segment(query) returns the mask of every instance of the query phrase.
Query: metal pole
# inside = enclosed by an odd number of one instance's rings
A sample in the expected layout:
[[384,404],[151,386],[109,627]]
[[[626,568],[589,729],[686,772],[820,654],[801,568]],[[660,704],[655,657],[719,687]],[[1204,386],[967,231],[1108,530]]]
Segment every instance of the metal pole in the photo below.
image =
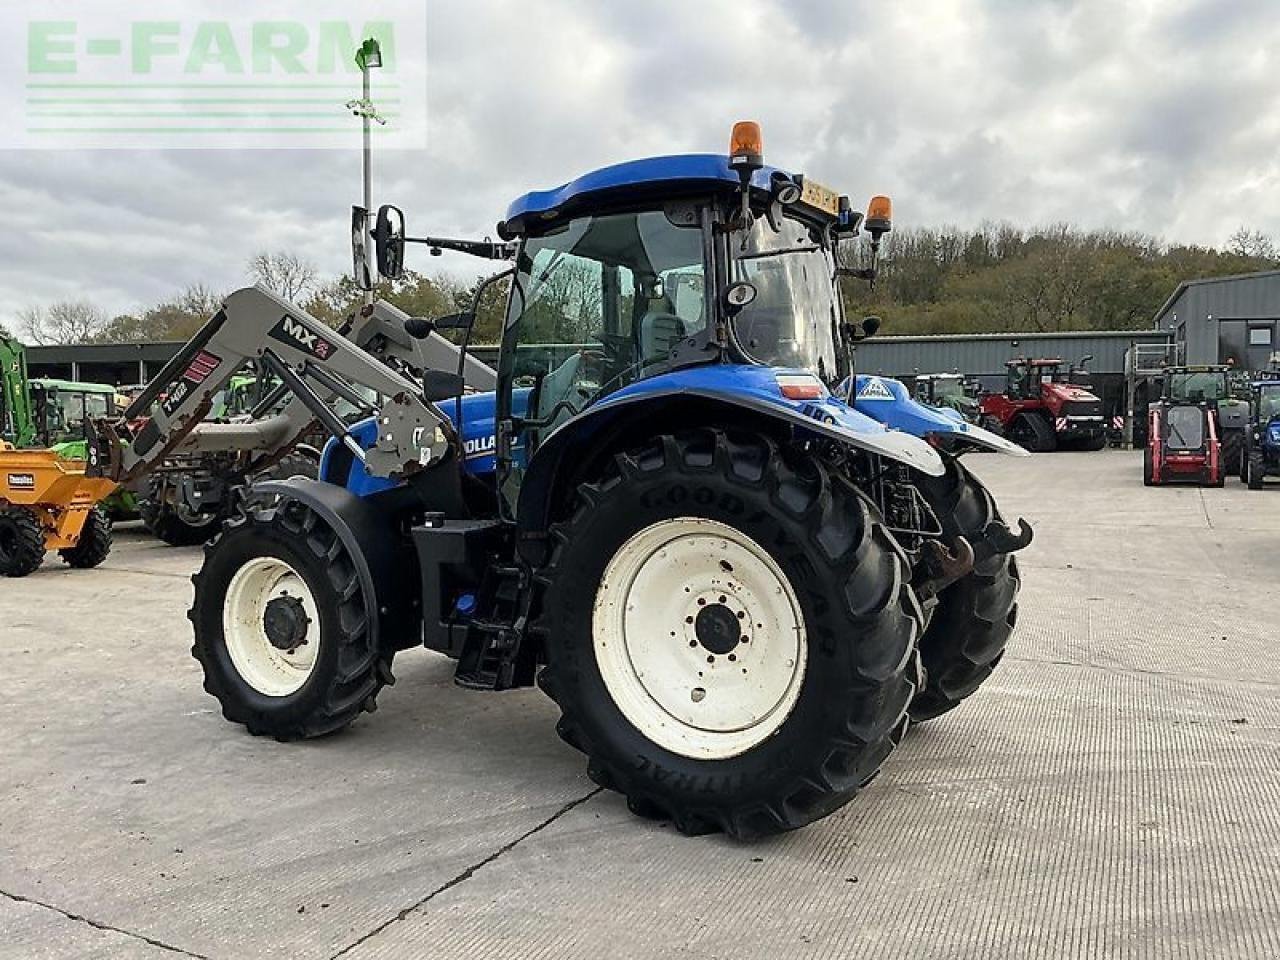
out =
[[[369,234],[373,226],[372,193],[372,176],[371,163],[372,157],[371,116],[369,107],[371,103],[371,69],[366,61],[362,66],[363,101],[367,105],[362,119],[363,131],[363,205],[366,211],[365,259],[368,275],[376,287],[376,277]],[[375,291],[371,289],[364,292],[363,303],[371,306],[375,300]]]

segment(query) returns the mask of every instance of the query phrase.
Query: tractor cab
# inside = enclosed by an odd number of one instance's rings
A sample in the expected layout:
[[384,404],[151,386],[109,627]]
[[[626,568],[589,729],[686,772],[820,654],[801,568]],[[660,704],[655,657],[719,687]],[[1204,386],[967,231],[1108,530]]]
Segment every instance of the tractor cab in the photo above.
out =
[[1063,363],[1062,359],[1032,359],[1018,358],[1006,362],[1006,397],[1015,400],[1040,399],[1043,382],[1054,382],[1061,374]]
[[115,388],[107,385],[75,382],[49,378],[37,378],[30,381],[30,386],[36,431],[40,443],[50,447],[83,441],[85,437],[85,424],[90,419],[104,419],[117,413]]
[[1163,399],[1185,403],[1216,403],[1229,399],[1231,395],[1228,378],[1229,368],[1225,366],[1170,367],[1165,373]]
[[937,408],[956,411],[966,419],[976,422],[978,412],[977,385],[958,373],[916,375],[912,394],[918,402]]

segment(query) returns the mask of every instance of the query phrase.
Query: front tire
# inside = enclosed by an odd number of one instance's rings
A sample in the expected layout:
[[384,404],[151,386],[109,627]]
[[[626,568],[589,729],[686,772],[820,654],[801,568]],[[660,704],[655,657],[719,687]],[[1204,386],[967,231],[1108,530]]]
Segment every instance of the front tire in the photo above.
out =
[[171,546],[196,546],[207,542],[217,535],[222,523],[222,517],[217,514],[192,514],[179,508],[169,500],[174,484],[181,481],[170,482],[154,476],[148,484],[147,496],[139,501],[139,513],[145,527],[161,541]]
[[1253,490],[1262,490],[1264,485],[1265,471],[1265,463],[1261,455],[1251,453],[1245,462],[1246,478],[1248,489]]
[[[1020,581],[1016,560],[1009,554],[996,554],[977,564],[971,572],[942,591],[932,618],[919,643],[926,684],[911,704],[911,717],[916,723],[934,719],[952,710],[978,689],[999,664],[1016,624]],[[921,478],[918,486],[941,522],[947,543],[954,545],[960,536],[975,542],[990,523],[1002,520],[991,494],[955,458],[946,458],[947,473],[940,478]]]
[[1239,429],[1229,429],[1222,432],[1220,454],[1220,461],[1224,473],[1236,473],[1246,468],[1245,441],[1244,431]]
[[102,507],[96,507],[88,513],[76,547],[59,550],[59,555],[72,569],[89,569],[97,567],[107,559],[112,547],[112,530],[110,520]]
[[11,578],[23,578],[35,572],[42,565],[45,553],[44,531],[34,511],[18,506],[0,509],[0,576]]
[[900,550],[870,505],[853,486],[813,458],[783,451],[763,437],[705,430],[658,438],[642,450],[620,456],[600,482],[581,485],[573,514],[555,529],[550,563],[540,571],[541,611],[533,630],[545,645],[547,663],[539,684],[561,707],[560,736],[588,756],[588,773],[598,784],[623,793],[636,813],[669,817],[686,834],[718,829],[740,838],[801,827],[840,808],[873,776],[903,735],[917,676],[915,645],[922,619]]
[[363,712],[373,712],[378,691],[391,680],[389,655],[376,650],[370,630],[371,611],[351,557],[337,535],[320,516],[298,501],[285,501],[272,508],[255,510],[229,522],[223,535],[206,546],[204,567],[195,577],[195,602],[189,613],[196,634],[192,654],[204,670],[204,689],[220,702],[225,719],[242,724],[254,735],[268,735],[283,741],[323,736],[348,726]]

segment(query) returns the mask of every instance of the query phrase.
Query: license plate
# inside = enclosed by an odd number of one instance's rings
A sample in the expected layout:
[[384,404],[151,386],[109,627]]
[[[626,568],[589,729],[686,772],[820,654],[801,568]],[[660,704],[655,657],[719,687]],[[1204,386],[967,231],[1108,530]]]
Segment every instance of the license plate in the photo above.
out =
[[827,213],[833,216],[837,216],[839,212],[839,198],[837,193],[817,182],[806,178],[803,188],[801,201],[807,205]]

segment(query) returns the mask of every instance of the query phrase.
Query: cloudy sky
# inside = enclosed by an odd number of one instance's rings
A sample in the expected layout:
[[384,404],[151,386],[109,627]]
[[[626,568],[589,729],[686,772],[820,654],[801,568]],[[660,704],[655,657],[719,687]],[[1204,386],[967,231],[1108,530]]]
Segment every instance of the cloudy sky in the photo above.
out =
[[[468,236],[489,234],[512,198],[525,190],[552,186],[598,165],[657,153],[722,151],[735,118],[763,122],[768,160],[808,174],[857,198],[890,192],[899,225],[973,224],[992,218],[1028,225],[1060,220],[1146,231],[1172,240],[1220,245],[1241,224],[1280,236],[1280,28],[1273,0],[871,0],[429,0],[429,142],[426,151],[383,152],[377,159],[375,200],[403,205],[413,231]],[[8,224],[0,237],[0,323],[25,306],[66,298],[89,299],[112,313],[138,308],[195,283],[228,290],[242,283],[250,254],[263,249],[296,250],[329,274],[347,269],[347,210],[359,197],[359,154],[352,151],[22,151],[0,148],[0,197]],[[448,270],[477,269],[450,260]]]

